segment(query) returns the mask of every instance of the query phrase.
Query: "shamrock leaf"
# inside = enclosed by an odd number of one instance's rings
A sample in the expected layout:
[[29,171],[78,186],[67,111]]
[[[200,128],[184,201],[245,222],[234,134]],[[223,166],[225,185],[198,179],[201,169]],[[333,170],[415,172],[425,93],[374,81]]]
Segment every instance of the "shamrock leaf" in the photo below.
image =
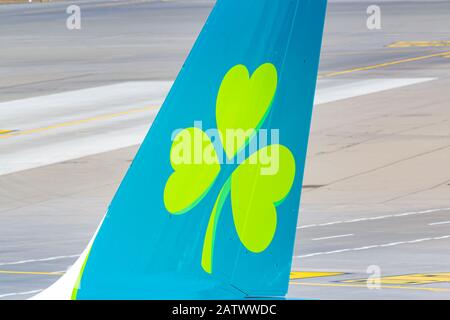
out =
[[[261,126],[270,110],[277,86],[277,70],[273,64],[267,63],[260,66],[250,78],[248,69],[243,65],[238,65],[229,70],[225,76],[220,87],[216,104],[216,112],[217,126],[220,133],[223,146],[228,158],[232,159],[247,143]],[[238,133],[244,131],[243,139],[239,139],[233,135],[227,135],[227,133]]]
[[289,193],[295,177],[295,160],[289,149],[281,145],[271,145],[260,150],[245,160],[234,172],[223,187],[215,204],[211,215],[205,238],[202,257],[202,267],[207,273],[212,273],[215,236],[219,218],[225,201],[231,192],[232,213],[235,227],[241,242],[250,252],[259,253],[267,249],[274,237],[277,225],[277,216],[276,207],[280,205]]
[[[255,253],[259,253],[265,250],[269,246],[273,239],[277,225],[277,218],[276,207],[281,204],[291,189],[295,175],[295,161],[291,152],[285,147],[281,145],[271,145],[259,151],[251,156],[240,165],[232,175],[231,188],[232,211],[236,230],[241,241],[248,250]],[[270,173],[270,168],[265,168],[267,162],[274,166],[272,174],[264,174],[265,169]]]
[[175,137],[171,150],[170,158],[172,167],[174,172],[167,181],[164,193],[164,203],[167,210],[173,214],[182,214],[192,209],[207,193],[221,170],[218,157],[209,136],[201,130],[197,128],[190,128],[182,131]]

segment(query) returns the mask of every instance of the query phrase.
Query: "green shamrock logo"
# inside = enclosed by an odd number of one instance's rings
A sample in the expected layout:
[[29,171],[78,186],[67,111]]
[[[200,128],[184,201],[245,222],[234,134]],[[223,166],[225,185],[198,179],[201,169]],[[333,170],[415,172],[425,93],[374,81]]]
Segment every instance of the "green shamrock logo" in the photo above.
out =
[[[231,193],[232,212],[234,224],[241,243],[251,252],[260,253],[266,250],[273,240],[277,226],[277,208],[287,196],[292,187],[295,175],[295,160],[290,150],[283,145],[275,144],[260,149],[241,163],[224,184],[212,210],[204,241],[201,266],[208,273],[212,273],[214,246],[216,231],[219,226],[219,217],[226,200]],[[249,142],[263,124],[272,106],[272,102],[276,92],[278,77],[274,64],[267,63],[262,65],[250,76],[248,69],[243,65],[234,66],[225,76],[219,90],[216,105],[216,120],[220,138],[226,155],[229,159],[233,159]],[[167,181],[164,192],[164,204],[170,214],[181,215],[190,211],[205,197],[216,180],[221,170],[221,164],[215,148],[209,136],[199,128],[183,129],[175,138],[170,153],[171,164],[174,172]],[[264,174],[268,162],[276,164],[277,169],[269,174]],[[237,131],[243,132],[240,140],[227,133]],[[181,157],[186,161],[178,161]]]

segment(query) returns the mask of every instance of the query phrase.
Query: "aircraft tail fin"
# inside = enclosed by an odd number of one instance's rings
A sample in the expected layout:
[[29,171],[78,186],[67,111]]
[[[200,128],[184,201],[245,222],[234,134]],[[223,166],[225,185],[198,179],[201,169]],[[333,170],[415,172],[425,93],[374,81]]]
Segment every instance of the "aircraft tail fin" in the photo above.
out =
[[79,272],[69,294],[74,299],[199,299],[265,297],[283,297],[287,291],[293,251],[318,67],[327,0],[219,0],[216,5],[118,191],[84,261],[78,263]]

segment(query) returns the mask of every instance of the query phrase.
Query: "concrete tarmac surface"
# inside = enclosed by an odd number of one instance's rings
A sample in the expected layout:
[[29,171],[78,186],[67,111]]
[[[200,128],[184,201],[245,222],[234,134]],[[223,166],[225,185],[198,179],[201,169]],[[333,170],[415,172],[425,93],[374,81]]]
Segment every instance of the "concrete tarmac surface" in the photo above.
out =
[[[366,29],[367,2],[330,1],[328,11],[320,71],[293,264],[289,298],[332,299],[450,299],[450,90],[450,19],[450,1],[380,2],[382,27],[379,31]],[[213,0],[140,0],[96,1],[70,1],[82,9],[82,30],[67,30],[66,23],[68,1],[40,4],[0,5],[0,269],[0,299],[26,299],[46,288],[59,278],[81,253],[95,231],[169,88],[212,8]],[[380,288],[371,280],[381,275]]]

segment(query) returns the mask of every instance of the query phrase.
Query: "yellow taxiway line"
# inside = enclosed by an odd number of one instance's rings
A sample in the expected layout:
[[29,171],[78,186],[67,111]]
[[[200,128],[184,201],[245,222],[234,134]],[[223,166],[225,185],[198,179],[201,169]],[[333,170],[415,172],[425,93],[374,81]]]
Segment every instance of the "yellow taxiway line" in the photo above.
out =
[[[291,285],[311,286],[322,287],[331,287],[352,288],[369,288],[364,284],[344,284],[322,283],[300,282],[290,282]],[[450,289],[443,288],[423,287],[402,286],[392,285],[381,285],[379,289],[390,289],[413,290],[421,291],[442,292],[450,292]]]
[[329,277],[336,276],[344,275],[346,273],[340,272],[319,272],[305,271],[307,272],[292,271],[290,275],[290,280],[297,280],[315,278]]
[[[382,277],[379,279],[381,284],[394,285],[419,285],[439,283],[450,283],[450,272],[442,272],[440,273],[414,274],[399,275]],[[344,283],[364,283],[368,280],[364,279],[351,279],[342,281]]]
[[126,115],[148,111],[156,110],[160,108],[153,106],[151,107],[139,108],[111,114],[107,114],[93,117],[60,123],[44,127],[13,132],[7,133],[0,135],[0,139],[10,138],[15,136],[26,135],[47,131],[54,129],[66,127],[76,126],[76,125],[99,121],[112,119]]
[[420,47],[450,47],[450,40],[437,40],[433,41],[397,41],[387,46],[390,48],[399,48]]
[[450,56],[450,51],[446,51],[448,52],[444,52],[427,55],[404,59],[392,61],[384,63],[361,67],[351,69],[335,72],[327,73],[319,75],[318,79],[333,77],[362,71],[366,71],[375,69],[385,67],[402,64],[412,62],[424,60],[433,58],[438,57],[445,57]]

